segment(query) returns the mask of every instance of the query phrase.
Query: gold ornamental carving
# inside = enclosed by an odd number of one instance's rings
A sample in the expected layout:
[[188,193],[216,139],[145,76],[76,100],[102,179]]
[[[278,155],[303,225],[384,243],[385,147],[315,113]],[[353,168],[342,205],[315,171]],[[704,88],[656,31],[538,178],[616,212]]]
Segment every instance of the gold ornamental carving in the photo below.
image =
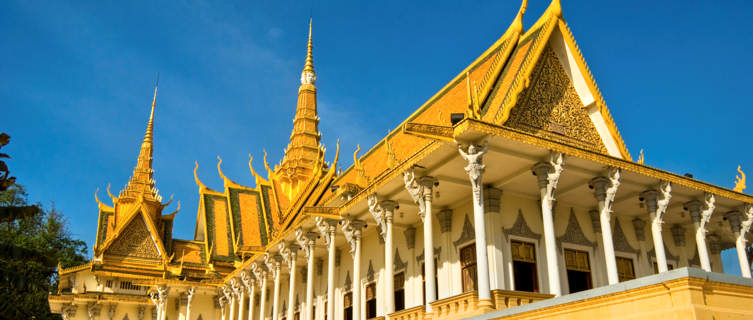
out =
[[141,215],[137,215],[128,225],[107,251],[107,254],[132,257],[159,259],[160,257],[150,234],[145,224]]
[[513,108],[509,119],[504,125],[570,144],[596,151],[607,153],[606,149],[581,100],[567,74],[552,48],[546,47],[542,53],[542,57],[534,70],[532,78],[533,85],[523,91],[519,105]]

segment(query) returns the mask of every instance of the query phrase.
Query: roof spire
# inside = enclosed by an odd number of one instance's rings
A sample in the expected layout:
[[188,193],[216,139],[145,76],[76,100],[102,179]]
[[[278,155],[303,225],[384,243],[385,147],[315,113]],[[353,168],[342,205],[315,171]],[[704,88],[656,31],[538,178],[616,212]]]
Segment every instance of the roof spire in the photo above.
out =
[[155,114],[157,90],[158,90],[158,84],[155,84],[154,94],[151,109],[150,115],[138,158],[137,164],[129,181],[124,190],[119,194],[122,196],[137,196],[142,193],[145,198],[160,201],[161,199],[156,188],[154,187],[155,183],[153,176],[154,172],[152,168],[154,114]]
[[527,8],[527,0],[523,0],[521,4],[520,8],[510,28],[520,33],[524,32],[523,31],[523,26],[522,19],[525,12]]
[[312,24],[313,18],[310,18],[309,29],[309,33],[307,47],[307,54],[303,71],[301,77],[301,84],[309,84],[313,85],[316,81],[316,77],[314,69],[312,52],[313,48],[312,39]]

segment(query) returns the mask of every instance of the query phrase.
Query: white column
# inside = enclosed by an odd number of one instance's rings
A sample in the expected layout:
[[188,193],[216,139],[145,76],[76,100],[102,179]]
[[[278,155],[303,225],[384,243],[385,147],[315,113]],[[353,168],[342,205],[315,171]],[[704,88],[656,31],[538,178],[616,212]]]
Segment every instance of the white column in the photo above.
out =
[[[469,176],[472,188],[474,215],[476,263],[477,267],[478,304],[480,308],[493,308],[491,297],[487,248],[485,218],[483,198],[483,175],[485,167],[483,163],[483,155],[488,151],[488,142],[484,142],[484,146],[472,145],[468,145],[467,153],[462,146],[458,143],[458,149],[462,158],[466,160],[468,164],[465,169]],[[425,257],[425,263],[434,258],[432,257]],[[427,278],[426,282],[432,281]]]
[[256,281],[254,278],[254,274],[249,272],[247,275],[248,280],[244,282],[249,298],[247,299],[249,300],[247,316],[247,320],[253,320],[255,293],[254,295]]
[[158,291],[160,308],[161,312],[159,312],[159,318],[162,320],[166,320],[167,306],[168,294],[169,288],[165,285],[158,287]]
[[283,253],[283,257],[287,263],[290,271],[289,276],[289,286],[288,303],[287,314],[286,318],[291,320],[294,318],[295,304],[295,290],[297,282],[297,272],[296,267],[297,263],[297,251],[300,247],[296,244],[292,243],[281,243],[280,246],[281,252]]
[[272,319],[275,320],[279,319],[280,313],[279,307],[280,283],[281,273],[281,256],[278,254],[270,255],[269,253],[265,253],[265,262],[272,273],[274,280],[272,314]]
[[243,320],[244,311],[245,309],[246,295],[250,288],[250,282],[252,281],[248,272],[244,270],[240,275],[240,301],[238,311],[238,320]]
[[684,203],[684,208],[690,212],[690,215],[694,223],[696,243],[700,262],[702,269],[708,272],[711,272],[711,268],[706,239],[707,225],[715,208],[715,195],[706,192],[704,202],[696,200]]
[[160,319],[161,313],[159,301],[159,296],[155,288],[153,291],[149,292],[149,297],[152,302],[153,303],[155,308],[157,311],[157,319]]
[[746,204],[744,211],[744,216],[738,211],[734,211],[728,212],[726,216],[732,230],[736,239],[736,249],[742,276],[746,278],[751,278],[751,265],[747,258],[746,251],[746,246],[747,242],[745,237],[753,224],[753,205]]
[[426,296],[424,300],[425,304],[425,311],[428,313],[432,311],[430,303],[436,301],[436,287],[435,278],[435,270],[433,232],[432,198],[434,185],[439,183],[436,178],[427,176],[422,177],[416,180],[413,167],[403,173],[405,187],[419,208],[419,215],[423,224],[424,246],[424,266],[425,288]]
[[335,236],[337,220],[331,219],[327,219],[320,217],[316,217],[316,224],[328,247],[328,262],[327,285],[327,301],[326,320],[334,320],[334,295],[335,285],[334,281],[335,271]]
[[229,319],[231,320],[235,320],[236,318],[235,313],[236,315],[236,309],[238,298],[239,298],[241,289],[239,284],[236,278],[231,278],[230,281],[231,296],[230,299],[230,312]]
[[309,320],[313,320],[313,304],[314,294],[313,290],[314,282],[313,278],[314,276],[314,245],[318,234],[314,232],[306,232],[301,228],[296,229],[296,240],[303,250],[307,260],[306,294],[306,296],[304,319]]
[[385,243],[385,273],[384,294],[385,302],[384,306],[386,315],[394,312],[394,276],[393,253],[393,244],[392,227],[394,211],[398,206],[396,201],[388,200],[378,201],[376,194],[371,194],[368,198],[369,209],[376,222],[380,227],[380,231]]
[[645,202],[651,221],[651,227],[652,235],[656,257],[657,266],[659,273],[668,271],[666,256],[662,235],[663,216],[668,206],[671,196],[671,183],[662,180],[659,187],[659,191],[655,190],[649,190],[642,192],[640,196]]
[[[265,318],[266,301],[267,281],[268,277],[267,272],[264,265],[254,262],[251,266],[253,272],[258,280],[261,281],[260,294],[260,301],[259,316],[259,320],[264,320]],[[249,320],[252,320],[251,315],[249,315]],[[253,307],[253,302],[251,304]]]
[[228,310],[230,302],[232,299],[232,290],[228,284],[226,284],[221,287],[221,293],[222,297],[219,299],[221,310],[221,318],[224,320],[233,320],[228,318]]
[[[351,248],[350,252],[353,257],[353,305],[352,310],[353,314],[352,318],[355,320],[361,320],[361,279],[360,275],[361,243],[362,229],[365,225],[364,221],[347,218],[343,220],[342,229],[347,241]],[[331,300],[329,304],[333,303]]]
[[611,285],[619,282],[618,272],[617,267],[614,249],[611,225],[612,204],[613,204],[615,195],[620,184],[621,177],[621,173],[618,168],[610,167],[608,171],[608,177],[598,177],[591,180],[589,186],[593,189],[598,202],[600,224],[603,241],[603,248],[604,256],[607,272],[608,283]]
[[542,219],[544,231],[544,236],[547,261],[546,260],[550,293],[556,296],[562,295],[560,279],[558,257],[553,217],[554,193],[564,165],[564,155],[557,152],[550,152],[549,162],[536,163],[532,169],[537,178],[538,184],[540,190]]
[[191,320],[191,307],[193,295],[195,294],[195,288],[193,287],[189,287],[186,293],[187,295],[186,311],[185,314],[187,320]]

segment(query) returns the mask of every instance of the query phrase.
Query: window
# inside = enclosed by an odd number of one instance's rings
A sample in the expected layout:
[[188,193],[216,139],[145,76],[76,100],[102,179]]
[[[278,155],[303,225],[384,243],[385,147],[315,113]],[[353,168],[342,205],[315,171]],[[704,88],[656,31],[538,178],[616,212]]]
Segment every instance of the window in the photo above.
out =
[[635,275],[634,266],[632,259],[620,257],[616,257],[617,270],[618,274],[618,278],[620,282],[635,279]]
[[404,291],[405,275],[403,271],[394,275],[394,297],[395,311],[399,311],[405,309],[405,289]]
[[477,275],[476,252],[475,244],[472,244],[460,249],[461,274],[462,280],[462,286],[463,292],[468,292],[477,290]]
[[[439,298],[438,291],[438,269],[437,260],[435,257],[434,261],[435,271],[434,273],[435,277],[434,276],[435,282],[435,298]],[[421,263],[422,288],[424,301],[425,301],[426,297],[425,275],[425,263]]]
[[353,307],[352,305],[353,301],[352,292],[347,292],[343,297],[343,302],[344,314],[343,319],[346,320],[353,320]]
[[105,286],[107,288],[112,288],[113,286],[113,280],[111,279],[107,280],[106,279]]
[[[653,264],[654,273],[656,274],[660,273],[658,271],[658,265],[655,261]],[[674,267],[671,263],[667,263],[667,269],[669,270],[673,270],[674,268]]]
[[131,281],[121,281],[120,284],[120,289],[125,290],[139,291],[146,290],[146,287],[137,285],[133,285]]
[[377,317],[377,312],[376,308],[377,306],[376,283],[371,283],[366,286],[366,292],[365,296],[366,306],[366,318],[369,319]]
[[535,246],[530,243],[518,241],[511,241],[511,252],[513,263],[513,273],[515,288],[516,291],[538,292],[538,287],[536,263]]
[[588,252],[568,249],[564,249],[564,252],[570,293],[574,293],[592,288],[590,265],[588,254]]

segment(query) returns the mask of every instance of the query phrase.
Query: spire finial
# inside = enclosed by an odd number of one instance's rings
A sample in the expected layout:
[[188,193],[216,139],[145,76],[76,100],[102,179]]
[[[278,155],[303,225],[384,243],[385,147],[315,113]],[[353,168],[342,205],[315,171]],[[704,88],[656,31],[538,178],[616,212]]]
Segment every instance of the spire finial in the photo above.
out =
[[122,194],[135,196],[138,195],[142,196],[146,195],[148,199],[162,200],[158,194],[158,190],[154,187],[153,171],[152,166],[153,142],[153,135],[154,119],[156,104],[156,99],[158,87],[159,73],[155,84],[153,100],[151,107],[151,111],[143,141],[140,150],[136,166],[130,179],[124,190],[120,192]]
[[511,29],[513,29],[519,33],[523,33],[523,26],[522,19],[525,12],[527,8],[527,0],[522,0],[522,2],[519,10],[512,24]]
[[305,61],[305,65],[301,77],[301,84],[314,84],[316,79],[313,62],[313,57],[312,50],[313,52],[312,35],[312,26],[313,18],[310,18],[309,29],[309,33],[307,47],[307,55]]

